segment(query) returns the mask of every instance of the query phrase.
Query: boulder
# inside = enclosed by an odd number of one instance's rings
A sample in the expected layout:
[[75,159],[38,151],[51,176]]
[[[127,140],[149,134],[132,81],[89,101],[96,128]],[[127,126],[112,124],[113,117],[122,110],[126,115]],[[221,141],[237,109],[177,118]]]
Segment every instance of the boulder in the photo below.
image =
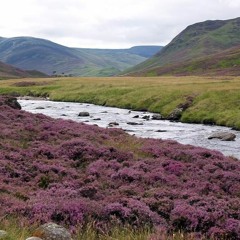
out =
[[149,120],[150,119],[150,115],[146,115],[142,117],[142,119]]
[[174,109],[168,116],[167,119],[172,121],[176,121],[180,120],[181,116],[183,112],[183,108],[178,108]]
[[186,101],[180,104],[168,115],[167,119],[171,121],[179,121],[184,111],[188,109],[192,104],[194,100],[195,96],[187,96],[185,100]]
[[3,230],[0,230],[0,239],[2,239],[6,237],[7,236],[7,232]]
[[120,124],[116,122],[111,122],[107,125],[110,127],[118,126]]
[[183,109],[183,111],[184,111],[189,108],[192,104],[194,100],[195,96],[187,96],[185,102],[178,105],[177,107]]
[[81,112],[77,115],[81,117],[86,117],[90,116],[89,112]]
[[128,125],[143,125],[143,123],[131,122],[127,122]]
[[70,232],[65,228],[61,226],[54,223],[47,223],[41,226],[37,229],[35,231],[33,235],[37,237],[42,239],[43,240],[72,240]]
[[236,137],[236,135],[232,133],[228,132],[215,132],[217,133],[213,133],[210,137],[209,135],[208,139],[215,139],[213,138],[221,139],[223,141],[234,141]]
[[153,114],[152,116],[152,120],[162,120],[163,119],[161,115],[159,114]]
[[139,115],[135,115],[135,116],[132,117],[134,118],[139,118]]
[[7,105],[14,109],[18,109],[19,110],[21,109],[21,105],[18,103],[17,98],[10,96],[0,96],[0,105]]

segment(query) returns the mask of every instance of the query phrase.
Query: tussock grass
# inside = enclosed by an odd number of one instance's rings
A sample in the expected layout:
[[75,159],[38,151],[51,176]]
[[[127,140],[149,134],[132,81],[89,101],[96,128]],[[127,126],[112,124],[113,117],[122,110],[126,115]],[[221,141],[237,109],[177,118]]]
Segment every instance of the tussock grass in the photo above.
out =
[[[175,233],[167,235],[163,232],[158,230],[154,230],[146,227],[145,229],[134,229],[130,226],[122,227],[114,227],[107,232],[102,232],[98,230],[98,232],[94,226],[94,223],[89,223],[87,226],[81,227],[74,233],[73,232],[72,236],[74,240],[193,240],[197,239],[193,233],[186,234],[180,233]],[[0,239],[5,240],[24,240],[29,237],[35,235],[33,234],[38,225],[29,226],[23,223],[22,220],[16,219],[6,219],[1,221],[0,226],[0,230],[4,230],[8,232],[7,236]],[[206,240],[203,237],[202,240]]]
[[180,104],[186,102],[187,97],[192,96],[194,99],[192,106],[185,111],[182,116],[181,121],[185,122],[206,123],[213,123],[233,127],[240,129],[240,77],[144,77],[116,77],[112,78],[76,78],[44,79],[44,83],[48,81],[51,83],[43,86],[37,83],[35,86],[17,87],[16,82],[42,82],[42,79],[1,80],[0,85],[0,94],[17,93],[22,95],[49,96],[51,100],[58,101],[87,102],[102,105],[113,106],[138,110],[146,110],[159,113],[166,117]]
[[23,221],[18,219],[0,219],[0,230],[4,230],[9,234],[4,238],[0,238],[3,240],[24,240],[28,237],[31,236],[31,232],[33,228],[26,225],[25,225]]

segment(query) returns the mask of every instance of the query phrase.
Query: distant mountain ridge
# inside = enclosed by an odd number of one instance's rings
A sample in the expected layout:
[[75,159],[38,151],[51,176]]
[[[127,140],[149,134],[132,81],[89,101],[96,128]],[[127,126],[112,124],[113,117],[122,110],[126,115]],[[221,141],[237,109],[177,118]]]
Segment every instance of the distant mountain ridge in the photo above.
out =
[[159,46],[139,46],[128,49],[95,49],[71,48],[52,42],[48,40],[30,37],[17,37],[13,38],[0,38],[0,60],[8,64],[27,70],[37,70],[49,74],[62,74],[67,75],[69,74],[77,76],[109,76],[114,75],[145,60],[158,52],[162,48]]
[[218,54],[231,48],[240,46],[240,18],[235,19],[227,20],[210,20],[203,22],[197,23],[189,26],[179,34],[166,46],[159,52],[151,58],[128,70],[127,71],[128,73],[137,75],[142,73],[146,74],[148,71],[150,75],[154,73],[159,73],[162,72],[155,69],[171,67],[176,64],[180,65],[188,61],[197,61],[198,59],[213,55]]
[[17,78],[35,77],[46,77],[48,76],[40,72],[36,71],[25,71],[21,69],[13,67],[13,66],[0,62],[0,79]]

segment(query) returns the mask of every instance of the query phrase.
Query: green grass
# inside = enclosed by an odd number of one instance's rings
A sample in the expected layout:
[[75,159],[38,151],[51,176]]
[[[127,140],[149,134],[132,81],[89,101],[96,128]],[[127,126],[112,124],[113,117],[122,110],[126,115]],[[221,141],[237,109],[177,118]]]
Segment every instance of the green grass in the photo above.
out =
[[0,230],[4,230],[9,234],[5,237],[0,239],[5,240],[16,240],[16,239],[20,240],[24,240],[28,237],[31,236],[31,233],[33,230],[34,229],[30,227],[25,225],[23,222],[21,227],[20,225],[20,221],[19,221],[15,219],[14,220],[0,219]]
[[[51,100],[58,101],[87,102],[102,105],[113,106],[138,110],[145,110],[160,113],[166,117],[180,104],[186,102],[187,97],[192,96],[194,99],[192,106],[185,111],[182,116],[181,121],[198,123],[207,122],[213,122],[219,125],[223,125],[233,127],[240,129],[240,77],[147,77],[143,78],[139,77],[118,77],[113,78],[80,78],[40,79],[4,80],[0,81],[0,94],[17,93],[22,95],[49,96]],[[26,81],[40,83],[33,86],[21,87],[14,85],[17,82],[28,82]]]
[[[160,230],[154,230],[146,227],[145,229],[135,229],[129,226],[123,227],[114,227],[106,232],[99,230],[97,231],[94,225],[94,222],[87,224],[87,226],[81,227],[76,232],[71,235],[74,240],[157,240],[161,239],[168,240],[195,240],[193,233],[184,234],[180,233],[176,233],[167,235]],[[13,219],[9,220],[4,218],[0,223],[0,230],[5,230],[8,234],[7,236],[0,239],[5,240],[24,240],[29,237],[34,236],[34,233],[38,226],[37,225],[29,226],[25,224],[22,220]]]

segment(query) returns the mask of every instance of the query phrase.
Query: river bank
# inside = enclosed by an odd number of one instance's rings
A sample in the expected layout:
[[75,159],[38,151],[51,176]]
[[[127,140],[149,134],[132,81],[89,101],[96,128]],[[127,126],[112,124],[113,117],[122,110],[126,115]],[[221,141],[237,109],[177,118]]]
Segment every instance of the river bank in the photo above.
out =
[[52,100],[56,101],[92,103],[98,105],[116,107],[141,111],[146,111],[160,113],[163,118],[176,120],[189,123],[200,123],[218,125],[231,127],[235,129],[240,129],[240,112],[239,105],[240,77],[225,77],[166,77],[138,78],[130,77],[96,78],[66,78],[34,79],[8,80],[0,82],[0,93],[4,94],[9,93],[16,93],[14,94],[48,97]]
[[[240,154],[239,150],[240,142],[240,132],[226,127],[204,125],[200,124],[189,124],[164,120],[156,119],[157,115],[147,112],[132,111],[132,110],[93,105],[93,104],[62,102],[56,102],[28,97],[18,99],[24,111],[25,110],[34,113],[41,113],[54,118],[69,119],[78,122],[83,122],[87,124],[96,125],[105,128],[113,127],[116,128],[120,128],[132,135],[135,135],[139,137],[150,138],[175,140],[183,144],[189,144],[206,148],[220,151],[228,156],[233,156],[240,159]],[[216,132],[228,132],[236,135],[236,141],[223,141],[216,139],[209,140],[208,137]],[[79,112],[90,113],[86,116],[79,116]]]

